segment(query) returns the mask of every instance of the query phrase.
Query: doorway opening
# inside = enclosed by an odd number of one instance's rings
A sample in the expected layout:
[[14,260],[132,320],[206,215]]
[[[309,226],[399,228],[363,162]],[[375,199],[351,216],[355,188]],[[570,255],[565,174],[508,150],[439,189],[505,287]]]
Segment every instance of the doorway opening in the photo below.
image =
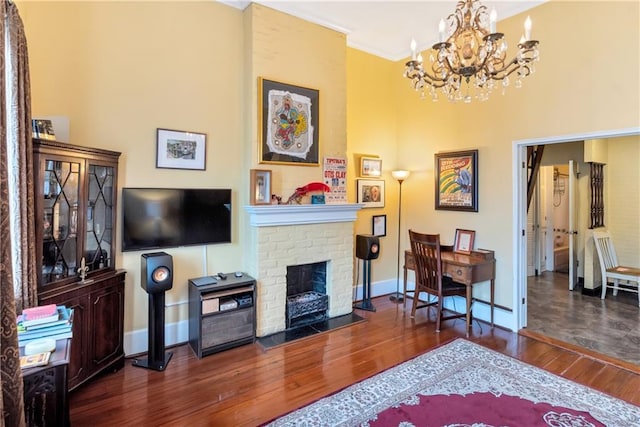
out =
[[590,133],[515,141],[513,146],[514,200],[514,214],[516,218],[513,231],[514,263],[514,270],[516,277],[516,282],[513,294],[514,326],[513,330],[519,330],[527,326],[527,284],[529,260],[528,241],[532,232],[528,227],[527,190],[527,147],[539,145],[557,144],[594,139],[605,139],[640,135],[640,128],[631,128]]

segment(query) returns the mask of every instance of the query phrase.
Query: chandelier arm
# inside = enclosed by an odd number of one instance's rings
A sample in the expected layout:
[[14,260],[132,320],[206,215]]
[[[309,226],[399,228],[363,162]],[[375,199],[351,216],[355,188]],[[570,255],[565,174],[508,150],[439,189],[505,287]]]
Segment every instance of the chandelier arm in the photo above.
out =
[[495,71],[490,75],[493,80],[502,80],[510,75],[514,72],[521,68],[527,69],[527,73],[523,77],[530,75],[531,73],[529,65],[532,61],[532,59],[525,59],[522,65],[518,64],[518,60],[515,56],[507,65],[500,69]]
[[420,75],[420,80],[421,80],[437,89],[441,88],[445,86],[446,86],[446,80],[443,80],[438,78],[433,75],[430,74],[425,71],[423,71],[421,77]]
[[[497,72],[495,75],[491,75],[492,80],[501,81],[505,79],[505,78],[509,76],[514,72],[520,69],[522,67],[517,67],[513,68],[507,72],[506,67]],[[528,66],[523,66],[527,71],[527,73],[520,77],[525,77],[531,74],[531,73]]]

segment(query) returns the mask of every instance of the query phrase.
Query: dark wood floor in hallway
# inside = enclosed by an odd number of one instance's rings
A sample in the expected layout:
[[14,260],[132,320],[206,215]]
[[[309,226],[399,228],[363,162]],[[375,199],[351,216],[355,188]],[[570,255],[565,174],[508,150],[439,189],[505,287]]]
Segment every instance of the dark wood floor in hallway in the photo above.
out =
[[545,272],[538,276],[533,276],[528,279],[528,303],[527,330],[618,359],[636,366],[640,372],[640,308],[638,304],[638,295],[630,292],[619,291],[616,297],[610,289],[604,301],[599,295],[591,296],[583,294],[581,285],[571,292],[568,288],[568,274]]
[[[173,357],[165,371],[159,372],[133,367],[130,360],[121,371],[101,377],[73,392],[70,401],[72,426],[128,425],[147,426],[171,425],[182,426],[256,426],[380,372],[465,334],[464,320],[446,321],[440,334],[435,334],[434,311],[418,310],[415,320],[384,296],[373,300],[377,312],[356,311],[368,321],[266,350],[256,343],[214,354],[198,360],[186,344],[172,348]],[[640,406],[640,375],[581,354],[482,323],[474,322],[470,340],[503,353]]]

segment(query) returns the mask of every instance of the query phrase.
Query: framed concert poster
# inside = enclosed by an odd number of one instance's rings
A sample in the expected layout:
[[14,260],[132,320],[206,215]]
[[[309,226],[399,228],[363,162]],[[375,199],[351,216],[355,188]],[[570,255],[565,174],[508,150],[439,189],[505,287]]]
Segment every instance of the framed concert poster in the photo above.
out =
[[435,209],[474,212],[478,212],[478,150],[470,150],[466,151],[435,153]]

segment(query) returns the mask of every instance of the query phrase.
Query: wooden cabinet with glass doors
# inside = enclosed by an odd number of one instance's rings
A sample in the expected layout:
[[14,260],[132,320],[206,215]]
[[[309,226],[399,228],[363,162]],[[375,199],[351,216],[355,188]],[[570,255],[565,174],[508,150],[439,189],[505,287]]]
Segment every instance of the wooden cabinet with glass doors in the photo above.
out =
[[[34,139],[35,206],[38,268],[38,298],[41,305],[55,303],[75,307],[69,371],[69,388],[73,389],[104,370],[121,368],[124,361],[123,338],[124,290],[124,271],[116,271],[114,262],[115,248],[118,152],[46,140]],[[83,269],[86,275],[83,281],[81,276]]]

